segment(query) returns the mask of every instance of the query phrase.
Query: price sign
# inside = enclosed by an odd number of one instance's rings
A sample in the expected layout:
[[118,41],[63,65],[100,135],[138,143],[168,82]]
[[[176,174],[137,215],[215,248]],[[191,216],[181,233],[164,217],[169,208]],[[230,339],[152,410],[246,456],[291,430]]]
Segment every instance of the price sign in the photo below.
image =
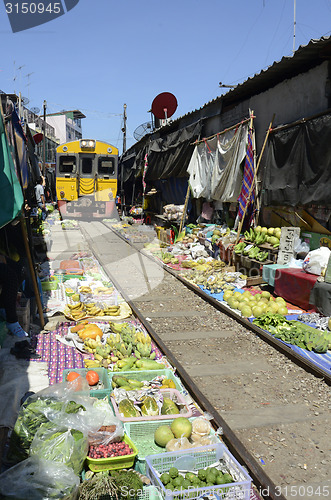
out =
[[294,246],[296,242],[300,235],[300,227],[286,227],[281,229],[281,234],[279,248],[277,264],[284,265],[289,263],[294,256]]

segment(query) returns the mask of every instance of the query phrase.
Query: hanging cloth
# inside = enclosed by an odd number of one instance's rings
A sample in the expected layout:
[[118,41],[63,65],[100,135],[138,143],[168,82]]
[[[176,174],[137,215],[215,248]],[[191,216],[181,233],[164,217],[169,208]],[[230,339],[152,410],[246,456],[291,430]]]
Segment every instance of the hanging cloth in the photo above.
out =
[[4,125],[3,115],[0,112],[0,197],[1,201],[0,208],[0,228],[7,224],[18,216],[23,205],[24,199],[21,187],[15,171],[15,168],[11,154]]

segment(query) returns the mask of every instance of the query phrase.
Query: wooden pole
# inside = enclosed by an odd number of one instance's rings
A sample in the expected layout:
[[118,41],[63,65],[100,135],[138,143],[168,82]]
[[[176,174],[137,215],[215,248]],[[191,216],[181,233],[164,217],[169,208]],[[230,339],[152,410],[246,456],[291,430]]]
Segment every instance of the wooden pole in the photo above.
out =
[[255,179],[256,179],[263,153],[269,136],[275,116],[275,114],[274,114],[269,125],[261,151],[258,160],[254,173],[254,177],[249,192],[246,205],[244,211],[242,219],[240,221],[238,228],[237,236],[235,244],[238,242],[242,228],[246,213],[249,203],[253,189],[255,185]]
[[45,324],[44,319],[43,310],[39,293],[39,291],[34,268],[30,251],[28,240],[28,236],[26,227],[25,223],[25,219],[22,214],[20,217],[20,222],[23,239],[24,244],[27,257],[33,287],[34,295],[35,293],[37,307],[40,319],[41,328],[43,329]]
[[183,212],[180,224],[179,231],[179,236],[182,230],[183,225],[185,218],[187,209],[188,201],[190,193],[190,186],[188,182],[188,187],[186,196],[184,206]]

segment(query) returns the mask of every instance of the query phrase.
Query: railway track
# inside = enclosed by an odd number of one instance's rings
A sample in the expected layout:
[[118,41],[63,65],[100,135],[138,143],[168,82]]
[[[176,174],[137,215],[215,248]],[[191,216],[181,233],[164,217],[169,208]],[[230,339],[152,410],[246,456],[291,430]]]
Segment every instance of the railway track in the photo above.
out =
[[144,255],[134,246],[100,222],[82,223],[81,230],[95,256],[129,303],[137,316],[176,369],[192,396],[204,410],[212,414],[215,426],[222,427],[224,441],[239,461],[245,464],[261,496],[267,499],[300,499],[331,498],[330,401],[330,388],[321,374],[313,371],[313,367],[301,365],[298,359],[291,358],[287,352],[256,331],[244,320],[238,321],[213,302],[199,295],[196,289],[188,287],[174,275]]

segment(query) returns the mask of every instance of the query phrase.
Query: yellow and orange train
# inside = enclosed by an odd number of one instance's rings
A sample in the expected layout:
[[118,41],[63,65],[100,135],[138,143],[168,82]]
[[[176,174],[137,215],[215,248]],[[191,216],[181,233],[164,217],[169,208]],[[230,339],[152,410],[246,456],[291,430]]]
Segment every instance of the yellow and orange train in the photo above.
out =
[[58,205],[61,215],[72,218],[85,216],[96,217],[110,217],[116,206],[115,202],[117,191],[118,149],[110,144],[92,139],[82,139],[64,143],[57,147],[56,164],[56,188]]

